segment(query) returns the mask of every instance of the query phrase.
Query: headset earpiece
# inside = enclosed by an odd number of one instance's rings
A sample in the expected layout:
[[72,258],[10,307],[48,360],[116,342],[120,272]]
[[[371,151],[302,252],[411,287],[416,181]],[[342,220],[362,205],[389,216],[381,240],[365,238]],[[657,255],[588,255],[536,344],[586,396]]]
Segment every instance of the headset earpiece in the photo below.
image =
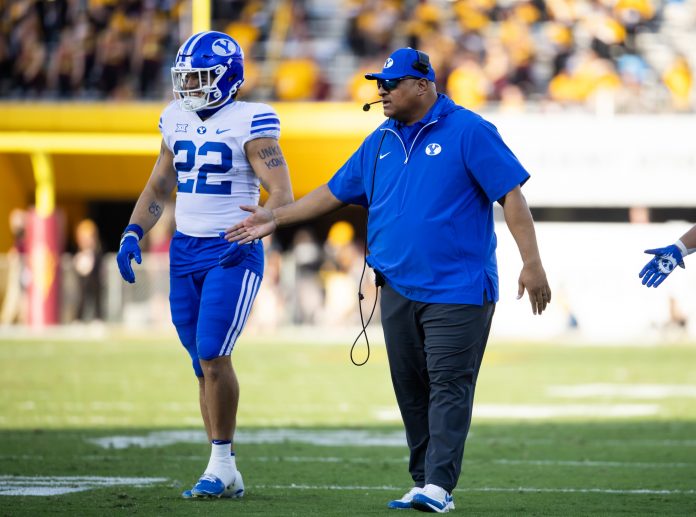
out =
[[416,50],[418,56],[417,61],[412,63],[412,68],[420,72],[425,75],[427,75],[430,69],[430,63],[429,56],[423,52]]

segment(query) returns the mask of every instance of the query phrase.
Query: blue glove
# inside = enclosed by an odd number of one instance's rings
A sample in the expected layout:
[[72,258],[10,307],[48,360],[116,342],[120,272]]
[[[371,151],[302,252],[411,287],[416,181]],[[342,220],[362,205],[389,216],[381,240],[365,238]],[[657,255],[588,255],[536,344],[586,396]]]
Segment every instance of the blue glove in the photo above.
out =
[[[235,241],[230,244],[226,251],[219,256],[219,265],[223,268],[228,268],[236,266],[243,262],[252,249],[253,243],[254,242],[242,245]],[[224,235],[224,231],[221,235]]]
[[140,265],[142,261],[141,252],[139,245],[139,236],[141,239],[143,232],[139,225],[137,228],[130,228],[138,225],[130,225],[126,229],[122,238],[117,256],[117,261],[120,273],[124,280],[130,283],[135,283],[135,275],[131,265],[131,260],[134,259]]
[[681,251],[676,245],[672,245],[662,248],[645,250],[645,253],[651,254],[656,256],[646,264],[639,274],[639,278],[642,278],[642,284],[648,287],[658,287],[676,267],[678,265],[683,268],[685,268]]

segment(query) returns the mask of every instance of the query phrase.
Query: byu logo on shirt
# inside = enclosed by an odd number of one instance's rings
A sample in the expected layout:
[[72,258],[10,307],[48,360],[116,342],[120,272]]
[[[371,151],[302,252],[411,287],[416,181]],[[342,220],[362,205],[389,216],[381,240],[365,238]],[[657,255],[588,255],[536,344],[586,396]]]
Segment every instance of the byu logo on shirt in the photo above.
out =
[[383,68],[386,69],[391,68],[389,67],[393,66],[393,62],[392,58],[387,58],[387,60],[386,60]]
[[435,143],[431,143],[426,146],[426,147],[425,151],[428,156],[434,156],[439,154],[442,150],[441,146],[439,144]]
[[208,129],[204,126],[199,126],[197,129],[197,133],[200,134],[205,134],[207,130]]

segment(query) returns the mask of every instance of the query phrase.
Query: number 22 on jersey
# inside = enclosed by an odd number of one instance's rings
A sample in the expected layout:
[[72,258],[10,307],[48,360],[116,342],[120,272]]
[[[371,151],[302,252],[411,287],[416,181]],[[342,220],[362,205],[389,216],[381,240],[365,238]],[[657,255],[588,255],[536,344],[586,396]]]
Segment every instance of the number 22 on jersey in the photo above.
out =
[[[180,140],[175,142],[173,152],[176,157],[182,150],[185,154],[183,161],[174,161],[174,166],[179,177],[183,173],[192,171],[196,165],[196,159],[199,155],[203,161],[198,168],[197,178],[190,178],[185,181],[178,180],[178,193],[185,193],[231,195],[232,181],[221,181],[214,183],[208,183],[209,174],[224,174],[230,171],[232,167],[232,149],[226,144],[222,142],[205,142],[198,149],[191,140]],[[219,154],[219,163],[209,160]]]

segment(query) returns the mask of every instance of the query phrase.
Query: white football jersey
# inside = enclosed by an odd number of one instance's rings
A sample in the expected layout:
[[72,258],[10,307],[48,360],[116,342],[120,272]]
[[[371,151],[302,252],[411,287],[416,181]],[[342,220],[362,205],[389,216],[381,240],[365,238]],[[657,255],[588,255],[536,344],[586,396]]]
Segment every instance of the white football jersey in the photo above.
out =
[[178,181],[175,216],[177,230],[186,235],[197,237],[216,237],[222,231],[246,218],[249,214],[239,209],[240,205],[258,205],[260,191],[260,181],[254,172],[246,156],[244,145],[255,138],[267,137],[280,139],[280,121],[274,110],[266,104],[235,101],[220,109],[204,122],[195,112],[182,111],[177,102],[173,100],[163,111],[159,125],[165,144],[174,155],[174,167],[177,171]]

